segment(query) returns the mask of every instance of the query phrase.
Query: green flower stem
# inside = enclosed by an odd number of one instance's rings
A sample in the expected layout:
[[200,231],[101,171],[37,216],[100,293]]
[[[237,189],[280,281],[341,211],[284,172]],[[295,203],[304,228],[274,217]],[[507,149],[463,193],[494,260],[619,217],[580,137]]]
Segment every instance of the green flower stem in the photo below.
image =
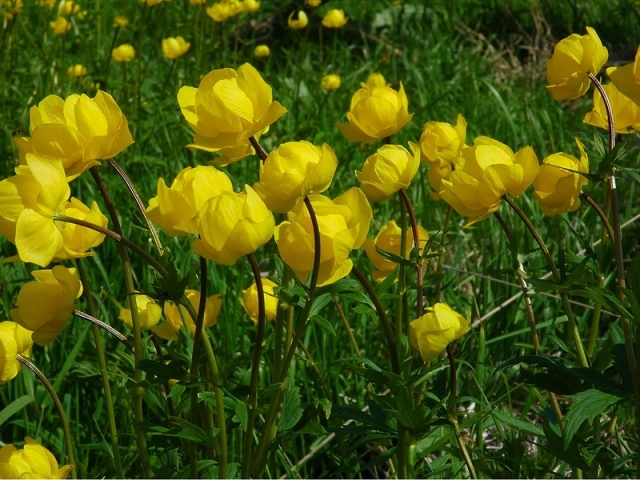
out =
[[[276,316],[274,323],[274,342],[273,363],[272,382],[276,383],[279,377],[283,351],[282,337],[283,333],[284,318],[293,307],[287,306],[285,307],[279,300],[277,307]],[[284,268],[281,281],[281,288],[285,288],[290,282],[292,278],[290,270]]]
[[76,263],[83,287],[83,293],[85,294],[90,315],[85,314],[76,310],[72,313],[76,316],[90,321],[93,325],[93,331],[100,368],[104,391],[107,414],[116,473],[117,478],[125,478],[123,473],[118,441],[114,407],[111,391],[104,348],[100,334],[100,328],[102,328],[122,342],[131,352],[133,347],[129,341],[119,332],[103,322],[95,318],[96,311],[88,279],[81,259],[77,259]]
[[441,251],[437,262],[436,273],[438,274],[436,282],[435,291],[435,298],[434,302],[439,302],[443,299],[441,297],[442,283],[442,279],[444,272],[444,259],[446,239],[447,234],[449,230],[450,222],[452,215],[453,208],[449,205],[448,205],[442,232]]
[[[408,213],[412,232],[414,247],[416,248],[420,248],[420,242],[418,228],[414,210],[410,200],[405,189],[400,189],[399,193]],[[415,265],[417,277],[416,284],[417,295],[416,306],[416,318],[419,318],[423,313],[423,279],[422,264],[419,260]],[[404,258],[404,249],[401,254]]]
[[322,373],[308,348],[303,343],[302,339],[296,339],[299,347],[303,352],[307,358],[319,381],[322,389],[325,395],[330,402],[333,403],[333,397],[331,391],[328,386],[324,380]]
[[361,357],[361,352],[358,345],[352,330],[344,312],[336,297],[332,293],[331,297],[334,304],[336,308],[347,333],[351,344],[353,348],[356,355]]
[[69,464],[72,464],[71,474],[73,479],[77,479],[77,467],[75,463],[75,459],[69,425],[65,413],[64,408],[55,390],[45,375],[29,360],[20,354],[17,354],[16,359],[22,364],[32,371],[44,385],[51,396],[56,406],[62,425],[64,433],[67,452]]
[[250,142],[262,162],[266,161],[267,157],[268,157],[268,153],[259,143],[255,138],[255,137],[252,136],[248,138]]
[[125,172],[113,158],[110,158],[106,161],[114,168],[125,184],[130,192],[143,218],[147,225],[147,228],[155,246],[160,256],[164,255],[164,250],[163,248],[157,232],[153,224],[148,217],[146,213],[146,207],[133,183]]
[[398,441],[397,445],[398,475],[398,479],[411,479],[415,478],[413,461],[411,451],[415,448],[414,444],[415,440],[409,429],[398,420]]
[[[407,310],[408,302],[406,288],[405,284],[406,280],[406,269],[404,265],[399,264],[398,279],[396,289],[397,298],[396,303],[396,313],[395,338],[398,343],[397,347],[399,350],[399,344],[403,338],[403,334],[408,331],[408,314]],[[400,198],[400,224],[401,234],[400,241],[400,248],[401,256],[404,256],[406,248],[407,217],[406,205]]]
[[253,441],[253,437],[257,407],[257,393],[259,378],[260,363],[262,352],[262,348],[265,335],[265,328],[266,324],[264,290],[259,267],[253,255],[249,254],[247,257],[250,264],[256,285],[258,301],[258,316],[256,340],[255,346],[253,352],[253,360],[249,388],[247,429],[244,437],[242,461],[241,478],[249,478],[250,460]]
[[[588,195],[581,191],[580,197],[588,203],[591,208],[595,211],[601,220],[605,229],[607,234],[612,241],[615,237],[614,232],[609,222],[606,214],[602,210],[596,202]],[[602,248],[604,248],[604,237],[601,242]]]
[[611,104],[605,91],[602,85],[598,80],[593,74],[589,72],[588,75],[589,78],[601,95],[607,114],[608,124],[609,146],[610,152],[615,146],[615,131],[614,118],[612,110]]
[[[527,228],[538,244],[546,259],[553,276],[556,283],[560,282],[561,278],[553,259],[546,245],[529,219],[508,195],[502,197],[511,207],[524,223]],[[571,308],[568,297],[565,291],[561,289],[559,292],[561,298],[564,311],[567,316],[569,328],[571,332],[577,351],[577,356],[581,366],[588,367],[588,362],[579,331],[578,332],[576,321]]]

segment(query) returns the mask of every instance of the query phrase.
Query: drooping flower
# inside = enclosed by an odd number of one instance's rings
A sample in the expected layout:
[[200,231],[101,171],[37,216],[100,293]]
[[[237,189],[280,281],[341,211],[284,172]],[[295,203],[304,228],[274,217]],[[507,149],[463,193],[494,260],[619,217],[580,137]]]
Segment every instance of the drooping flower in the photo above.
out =
[[[183,320],[178,307],[175,303],[168,301],[164,305],[164,312],[166,321],[159,324],[151,329],[154,333],[166,340],[177,339],[177,333],[183,325]],[[216,323],[222,304],[222,295],[218,294],[207,296],[203,321],[203,328],[208,328]],[[198,312],[201,293],[195,290],[186,289],[185,294],[195,311]],[[185,308],[183,313],[189,326],[189,334],[193,337],[195,334],[196,326],[194,320]]]
[[[21,363],[17,359],[17,355],[20,354],[26,357],[30,357],[33,344],[31,336],[32,332],[24,328],[15,322],[8,321],[4,321],[0,323],[0,385],[9,381],[17,376],[21,367]],[[2,457],[0,457],[0,462],[2,462]]]
[[112,50],[112,57],[114,61],[119,62],[128,62],[132,60],[135,56],[135,50],[133,46],[129,44],[122,44]]
[[253,52],[254,56],[259,57],[266,57],[270,56],[271,53],[270,49],[267,45],[261,44],[263,45],[258,45],[255,47]]
[[177,37],[170,37],[162,40],[162,48],[164,56],[169,59],[175,59],[185,54],[189,49],[191,44],[185,40],[181,35]]
[[321,82],[321,86],[326,90],[331,91],[336,90],[340,88],[341,82],[340,76],[333,74],[329,74],[322,77]]
[[340,28],[347,24],[348,18],[344,15],[344,10],[340,9],[330,9],[326,14],[322,21],[322,25],[328,28]]
[[[140,329],[144,331],[151,329],[157,325],[162,315],[162,307],[158,304],[149,296],[140,294],[134,295]],[[132,315],[130,309],[125,308],[120,310],[118,318],[130,329],[133,329],[133,324]]]
[[87,75],[87,68],[84,66],[80,64],[74,64],[76,65],[69,66],[67,70],[67,76],[73,78],[78,78]]
[[64,35],[72,28],[72,24],[66,18],[62,17],[58,17],[55,21],[50,22],[50,26],[54,34],[59,35]]
[[459,113],[455,127],[448,123],[432,121],[425,123],[420,139],[421,161],[426,164],[442,168],[454,162],[460,153],[465,144],[467,124],[463,116]]
[[306,14],[303,10],[298,11],[291,12],[288,18],[288,24],[291,28],[296,29],[301,29],[305,28],[308,24],[308,18]]
[[51,452],[30,437],[25,437],[26,443],[22,449],[17,449],[11,444],[6,444],[0,451],[0,478],[15,479],[37,478],[46,479],[66,479],[73,466],[69,465],[60,467],[57,461]]
[[436,303],[433,307],[427,308],[424,315],[410,323],[409,336],[410,342],[413,347],[420,352],[424,362],[432,361],[440,355],[450,343],[462,337],[469,330],[469,322],[461,315],[453,310],[445,303]]
[[[273,289],[278,285],[268,278],[263,278],[262,283],[264,292],[265,310],[265,316],[267,320],[272,320],[275,318],[278,304],[278,299]],[[241,303],[245,311],[256,325],[257,324],[259,311],[257,286],[254,282],[250,287],[243,291],[243,295]]]
[[[634,131],[640,131],[640,107],[628,97],[624,95],[617,89],[613,83],[610,83],[602,86],[611,105],[613,116],[615,132],[621,134],[628,134]],[[608,119],[606,109],[601,95],[598,89],[594,89],[593,109],[584,116],[583,122],[602,129],[608,130]]]

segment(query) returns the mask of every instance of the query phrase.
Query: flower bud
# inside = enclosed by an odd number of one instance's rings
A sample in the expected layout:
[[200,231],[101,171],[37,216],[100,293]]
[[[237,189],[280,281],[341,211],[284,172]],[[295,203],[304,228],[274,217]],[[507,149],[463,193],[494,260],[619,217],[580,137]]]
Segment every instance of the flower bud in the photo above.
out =
[[308,24],[308,18],[306,14],[303,10],[298,11],[292,11],[288,18],[288,23],[291,28],[296,29],[301,29],[305,28]]
[[344,15],[344,10],[340,9],[330,9],[322,20],[322,25],[328,28],[342,28],[347,22],[349,18]]
[[445,303],[437,303],[432,307],[426,309],[426,314],[415,320],[410,323],[409,334],[410,343],[415,349],[420,351],[422,357],[425,363],[437,358],[446,348],[448,344],[460,338],[468,331],[469,325],[468,320],[458,313],[454,311]]
[[467,122],[459,113],[455,127],[445,122],[428,122],[424,125],[422,134],[420,138],[421,162],[431,165],[437,165],[441,168],[449,164],[453,163],[459,154],[465,143]]
[[[177,338],[177,333],[183,325],[183,320],[179,308],[174,302],[166,301],[164,307],[164,312],[166,321],[150,329],[163,339],[170,340]],[[216,323],[222,304],[222,295],[218,294],[210,295],[206,300],[203,322],[203,328],[208,328]],[[187,289],[185,295],[197,313],[198,312],[201,293],[195,290]],[[189,334],[193,337],[195,334],[196,326],[194,320],[185,308],[183,312],[189,326]]]
[[330,91],[337,90],[341,86],[341,80],[339,76],[335,74],[328,74],[321,79],[321,86],[326,90]]
[[129,44],[122,44],[112,50],[112,57],[114,61],[119,62],[128,62],[132,60],[135,56],[135,50],[133,46]]
[[254,50],[253,53],[255,57],[266,57],[270,56],[271,52],[269,47],[266,45],[257,45]]
[[162,48],[164,56],[169,59],[175,59],[181,56],[186,53],[189,49],[191,44],[185,40],[181,35],[177,37],[170,37],[162,40]]
[[[148,330],[158,324],[162,314],[162,309],[160,305],[156,304],[152,298],[146,295],[136,294],[134,296],[138,318],[139,328],[143,331]],[[133,324],[132,315],[130,309],[126,308],[127,309],[121,309],[118,317],[128,328],[133,330]]]

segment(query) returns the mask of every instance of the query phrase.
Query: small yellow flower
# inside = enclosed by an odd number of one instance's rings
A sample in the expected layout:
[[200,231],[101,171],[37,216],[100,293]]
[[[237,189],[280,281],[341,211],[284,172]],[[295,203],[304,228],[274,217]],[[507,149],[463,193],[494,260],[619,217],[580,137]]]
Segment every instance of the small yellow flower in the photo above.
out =
[[[267,320],[272,320],[275,318],[278,304],[278,299],[273,288],[277,286],[277,284],[267,278],[263,278],[262,283],[264,292],[265,310],[265,316]],[[258,294],[255,281],[249,288],[243,291],[243,297],[241,301],[242,306],[256,326],[258,322],[258,312],[259,308],[258,303]]]
[[68,17],[79,12],[80,6],[75,1],[71,0],[63,0],[59,7],[59,16]]
[[112,57],[114,61],[119,62],[128,62],[132,60],[135,56],[135,50],[133,46],[129,44],[122,44],[112,50]]
[[306,0],[305,3],[307,5],[313,8],[315,8],[319,6],[322,2],[322,0]]
[[141,2],[146,4],[149,6],[154,6],[159,4],[163,2],[164,1],[168,2],[172,0],[140,0]]
[[411,345],[420,352],[424,362],[428,362],[437,358],[446,348],[448,344],[462,337],[469,330],[469,324],[468,320],[458,313],[454,311],[445,303],[437,303],[432,307],[426,309],[427,313],[421,317],[411,322],[409,332],[409,337]]
[[[144,331],[148,330],[157,325],[162,315],[162,307],[158,304],[149,296],[140,294],[135,296],[135,302],[138,315],[140,329]],[[121,309],[118,318],[123,321],[128,328],[133,329],[132,317],[131,312],[128,308],[124,309]]]
[[288,18],[288,24],[291,28],[296,29],[301,29],[305,28],[308,24],[308,17],[304,11],[300,10],[301,11],[295,11],[290,14]]
[[48,8],[54,8],[56,4],[56,0],[38,0],[38,6]]
[[375,72],[371,72],[365,82],[361,82],[360,84],[362,88],[387,87],[391,85],[387,82],[382,74]]
[[50,26],[53,31],[55,35],[64,35],[72,28],[72,24],[66,18],[62,17],[58,17],[54,22],[50,22]]
[[129,21],[127,17],[122,15],[119,15],[114,18],[114,22],[112,26],[120,28],[124,28],[129,25]]
[[322,25],[328,28],[342,28],[347,22],[349,18],[344,15],[344,10],[340,9],[330,9],[322,20]]
[[230,7],[227,3],[215,3],[210,6],[206,10],[207,15],[217,22],[222,22],[229,18],[232,14]]
[[[178,307],[174,302],[166,301],[163,309],[166,321],[155,326],[151,330],[160,337],[166,340],[177,339],[177,333],[183,325],[183,321]],[[210,296],[206,300],[203,322],[203,328],[207,328],[213,326],[217,321],[222,304],[222,294],[215,294]],[[199,305],[201,295],[199,291],[187,289],[185,295],[197,313]],[[183,312],[188,323],[189,333],[192,337],[195,335],[196,326],[194,320],[186,310]]]
[[460,153],[465,144],[467,123],[460,113],[457,118],[457,122],[455,126],[444,122],[437,122],[433,121],[425,123],[422,134],[420,138],[421,160],[425,164],[437,166],[443,168],[447,165],[453,163]]
[[50,451],[29,437],[25,437],[26,443],[22,449],[17,449],[11,444],[6,444],[0,451],[0,478],[31,478],[54,479],[66,479],[73,466],[71,465],[60,467],[57,461]]
[[245,0],[241,2],[242,10],[245,12],[250,13],[258,11],[260,7],[260,2],[256,0]]
[[329,74],[321,78],[321,86],[325,89],[329,91],[336,90],[340,88],[341,82],[341,77],[335,74]]
[[67,76],[73,78],[78,78],[86,75],[87,73],[87,68],[80,64],[76,64],[69,67],[68,66],[67,72]]
[[266,45],[257,45],[254,50],[253,52],[254,56],[259,57],[266,57],[270,56],[271,52],[269,47]]
[[170,37],[162,40],[162,48],[164,56],[169,59],[176,59],[184,54],[188,51],[190,47],[190,43],[185,41],[181,35],[177,37]]
[[[18,354],[29,357],[33,346],[32,332],[24,328],[15,322],[8,321],[0,322],[0,385],[9,381],[16,377],[21,367],[21,363],[16,358]],[[2,470],[3,463],[7,461],[6,456],[2,455],[4,448],[0,452],[0,473]],[[4,478],[19,478],[19,475],[5,475]]]

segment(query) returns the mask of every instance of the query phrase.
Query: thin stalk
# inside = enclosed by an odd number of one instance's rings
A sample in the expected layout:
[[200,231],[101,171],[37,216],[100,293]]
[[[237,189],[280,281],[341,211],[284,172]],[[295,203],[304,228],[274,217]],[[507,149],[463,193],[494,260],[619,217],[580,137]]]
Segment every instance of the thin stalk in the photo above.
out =
[[[274,341],[273,364],[272,382],[276,382],[280,375],[280,368],[282,359],[283,351],[282,337],[283,333],[284,317],[288,312],[292,310],[291,306],[285,306],[279,301],[277,306],[276,317],[274,323]],[[289,269],[284,269],[281,281],[281,287],[284,288],[289,284],[292,278]]]
[[[581,191],[580,197],[588,203],[590,207],[594,210],[602,222],[607,234],[612,241],[615,237],[614,232],[609,222],[606,214],[602,210],[596,202],[588,195]],[[601,243],[603,249],[604,247],[604,238]]]
[[332,293],[331,297],[334,304],[338,312],[340,318],[344,326],[354,351],[357,356],[361,356],[361,352],[358,345],[352,330],[344,312],[336,297]]
[[16,359],[22,364],[31,370],[38,378],[42,382],[52,398],[58,411],[62,425],[65,438],[66,448],[69,462],[72,466],[71,473],[73,479],[77,479],[77,472],[69,424],[65,414],[64,408],[55,390],[45,375],[29,360],[20,354],[16,354]]
[[615,146],[615,131],[614,118],[612,109],[611,104],[606,93],[602,85],[593,74],[589,72],[588,76],[591,81],[598,90],[601,95],[607,114],[608,124],[609,146],[609,151],[613,150]]
[[444,257],[445,251],[444,246],[446,242],[446,238],[449,228],[453,210],[451,206],[448,205],[442,232],[441,252],[438,258],[436,270],[438,276],[436,280],[435,293],[435,298],[434,302],[441,302],[442,278],[444,271]]
[[[410,200],[405,189],[400,189],[399,192],[401,198],[409,215],[409,217],[412,233],[414,247],[420,248],[420,242],[417,222],[416,220],[415,213]],[[416,318],[420,317],[423,313],[423,289],[422,266],[421,262],[417,261],[415,265],[417,277],[416,286],[417,293],[416,308]],[[404,249],[401,254],[404,258]]]
[[[408,302],[406,295],[405,283],[406,279],[406,269],[404,265],[399,264],[398,279],[396,289],[397,298],[395,308],[395,340],[399,343],[403,337],[404,333],[408,331],[405,327],[405,323],[408,323],[408,318],[404,321],[408,314],[406,311],[405,306]],[[408,226],[407,219],[406,205],[401,198],[400,203],[400,252],[403,257],[406,250],[406,235]]]
[[78,310],[74,310],[71,314],[77,317],[88,321],[94,325],[102,329],[108,333],[119,341],[133,354],[134,348],[130,341],[120,332],[114,328],[102,321],[84,312]]

